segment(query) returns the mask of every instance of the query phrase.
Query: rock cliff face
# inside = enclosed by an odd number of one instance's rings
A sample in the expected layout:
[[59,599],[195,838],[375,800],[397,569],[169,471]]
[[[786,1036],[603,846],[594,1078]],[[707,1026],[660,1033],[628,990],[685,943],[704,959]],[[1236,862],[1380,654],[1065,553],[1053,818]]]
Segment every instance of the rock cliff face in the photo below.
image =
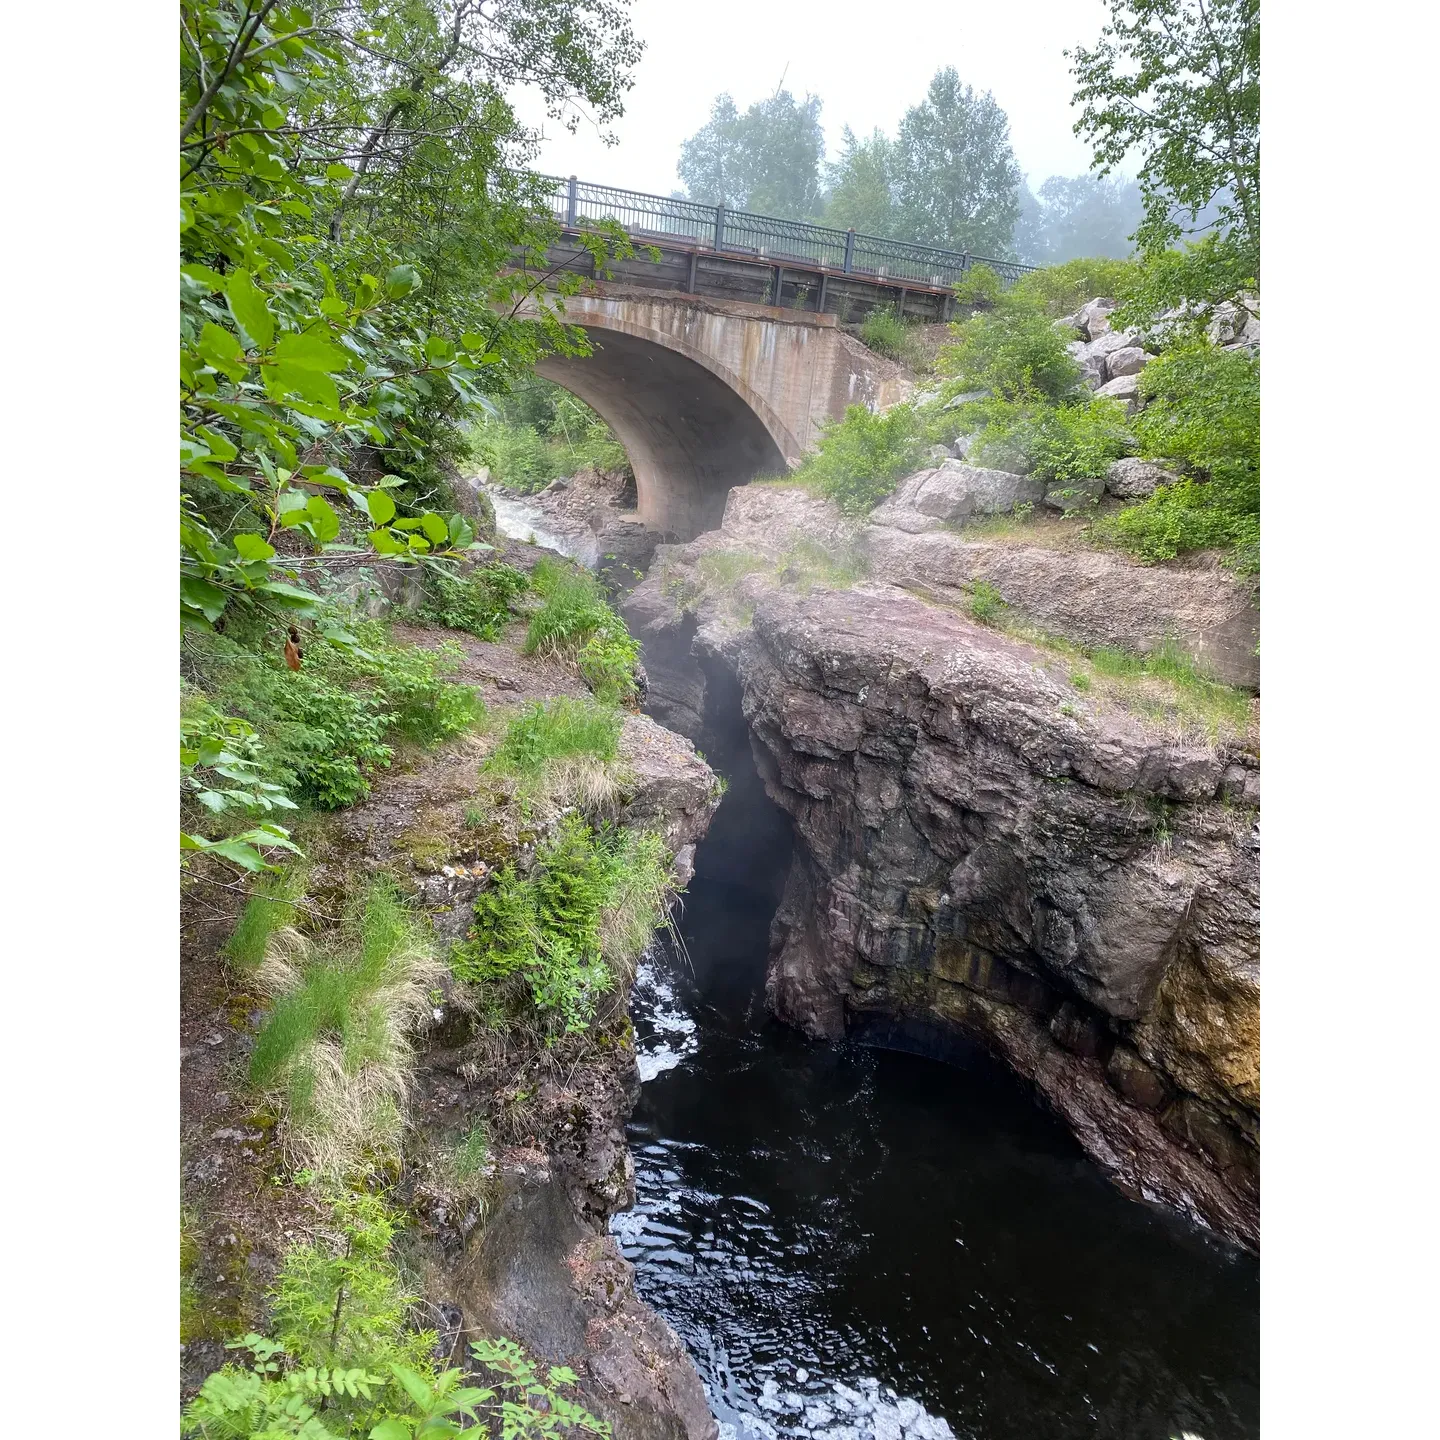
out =
[[[724,527],[686,547],[662,547],[650,578],[630,598],[626,614],[644,643],[653,707],[671,726],[702,738],[737,691],[766,789],[794,820],[796,854],[772,932],[767,997],[774,1012],[814,1035],[834,1038],[851,1028],[893,1041],[977,1039],[1011,1066],[1068,1122],[1086,1149],[1131,1192],[1178,1208],[1250,1246],[1258,1235],[1258,759],[1247,737],[1217,741],[1155,721],[1140,708],[1077,688],[1063,654],[1018,641],[933,601],[935,567],[914,557],[842,589],[826,586],[793,557],[796,544],[885,555],[874,534],[848,532],[831,508],[795,490],[733,490]],[[1065,597],[1078,629],[1102,623],[1107,590],[1083,581],[1094,555],[1048,552],[1036,593],[1081,576]],[[1193,571],[1149,569],[1152,608],[1170,613],[1188,603]],[[1010,546],[1005,563],[1024,573],[1024,547]]]

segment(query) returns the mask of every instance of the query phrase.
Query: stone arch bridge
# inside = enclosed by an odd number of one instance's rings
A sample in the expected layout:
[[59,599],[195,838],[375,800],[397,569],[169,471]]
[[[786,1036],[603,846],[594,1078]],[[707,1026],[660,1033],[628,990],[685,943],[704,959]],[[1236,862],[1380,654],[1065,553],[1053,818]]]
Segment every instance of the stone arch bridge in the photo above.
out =
[[880,409],[901,399],[909,388],[897,366],[870,351],[840,328],[835,315],[598,282],[586,293],[564,300],[564,320],[585,329],[593,347],[590,356],[549,356],[537,366],[539,373],[579,397],[605,420],[627,452],[636,477],[638,517],[649,527],[683,540],[718,525],[728,489],[762,475],[784,474],[815,444],[821,423],[856,403]]

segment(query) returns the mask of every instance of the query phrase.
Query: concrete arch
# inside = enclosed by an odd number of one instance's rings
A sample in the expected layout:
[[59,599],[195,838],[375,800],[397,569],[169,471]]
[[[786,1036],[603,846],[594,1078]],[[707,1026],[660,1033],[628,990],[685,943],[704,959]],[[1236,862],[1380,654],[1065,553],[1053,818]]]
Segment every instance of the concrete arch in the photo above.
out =
[[783,473],[789,466],[774,433],[779,428],[768,405],[752,405],[741,390],[692,357],[652,339],[617,331],[592,333],[593,353],[585,357],[550,356],[537,366],[539,373],[577,395],[606,421],[628,454],[636,479],[638,513],[647,526],[684,539],[718,525],[728,489],[765,473]]
[[601,286],[564,301],[564,319],[587,330],[594,352],[585,357],[548,356],[537,367],[540,374],[576,394],[606,420],[629,456],[636,475],[638,516],[650,527],[685,540],[719,523],[728,489],[764,474],[784,473],[814,444],[820,423],[852,403],[882,405],[900,397],[894,369],[838,329],[833,316],[659,292]]

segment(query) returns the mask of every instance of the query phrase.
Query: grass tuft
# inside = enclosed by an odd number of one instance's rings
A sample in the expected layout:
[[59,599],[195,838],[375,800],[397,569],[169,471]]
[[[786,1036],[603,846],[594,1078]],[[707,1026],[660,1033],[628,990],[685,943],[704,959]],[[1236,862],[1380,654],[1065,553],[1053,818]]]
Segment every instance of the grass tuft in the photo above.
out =
[[412,1056],[409,1034],[430,1009],[429,992],[445,968],[430,954],[416,922],[387,878],[372,883],[343,926],[323,948],[308,942],[291,929],[274,932],[254,979],[274,1001],[251,1055],[250,1082],[278,1102],[287,1123],[289,1141],[308,1168],[337,1182],[364,1172],[368,1166],[393,1160],[398,1149]]
[[532,585],[544,600],[530,620],[523,652],[571,660],[598,699],[613,704],[632,702],[637,694],[635,675],[640,647],[608,604],[598,581],[588,570],[543,558],[532,572]]

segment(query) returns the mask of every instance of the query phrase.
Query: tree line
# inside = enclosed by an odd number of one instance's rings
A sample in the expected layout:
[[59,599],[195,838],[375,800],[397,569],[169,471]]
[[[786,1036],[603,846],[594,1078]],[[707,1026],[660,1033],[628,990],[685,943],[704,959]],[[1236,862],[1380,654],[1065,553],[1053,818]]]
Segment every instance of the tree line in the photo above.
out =
[[[1051,176],[1033,190],[1013,156],[1007,115],[992,94],[964,82],[953,65],[938,69],[921,101],[906,110],[892,136],[878,127],[865,137],[843,128],[838,158],[827,161],[821,97],[781,89],[741,111],[729,93],[716,97],[707,123],[681,144],[678,168],[684,198],[1042,266],[1082,257],[1119,257],[1217,231],[1240,234],[1258,259],[1258,5],[1255,0],[1112,0],[1111,19],[1094,47],[1068,51],[1082,114],[1074,129],[1094,147],[1095,169],[1077,177]],[[1142,158],[1135,180],[1113,172],[1136,154]]]

